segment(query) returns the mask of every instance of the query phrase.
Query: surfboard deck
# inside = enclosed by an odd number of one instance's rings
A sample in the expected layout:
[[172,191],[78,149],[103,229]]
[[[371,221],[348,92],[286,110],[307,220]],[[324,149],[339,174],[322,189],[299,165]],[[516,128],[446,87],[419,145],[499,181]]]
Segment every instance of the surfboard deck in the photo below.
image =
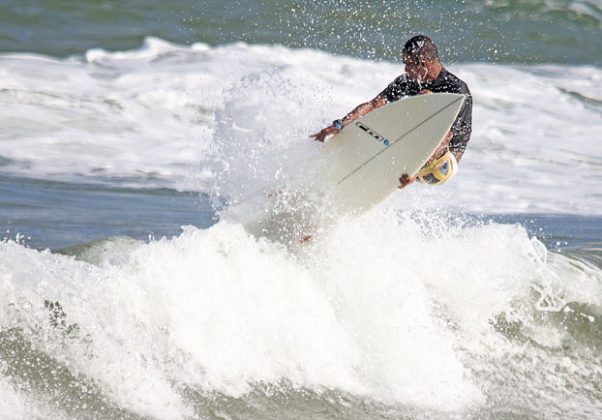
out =
[[289,244],[296,244],[326,228],[341,215],[353,214],[358,215],[368,211],[399,189],[399,176],[405,173],[415,175],[430,157],[448,132],[461,108],[464,99],[463,95],[444,93],[435,93],[402,99],[375,110],[344,128],[342,132],[325,142],[316,161],[306,163],[300,176],[278,190],[269,194],[268,202],[247,214],[261,215],[245,223],[248,230],[254,234],[271,238]]
[[449,131],[462,106],[464,99],[464,95],[449,93],[433,93],[405,98],[375,110],[347,126],[337,135],[326,141],[323,147],[324,158],[331,162],[329,170],[324,172],[324,176],[319,182],[332,187],[328,195],[329,204],[339,212],[360,214],[367,211],[384,200],[399,188],[399,178],[402,174],[415,175],[432,155]]

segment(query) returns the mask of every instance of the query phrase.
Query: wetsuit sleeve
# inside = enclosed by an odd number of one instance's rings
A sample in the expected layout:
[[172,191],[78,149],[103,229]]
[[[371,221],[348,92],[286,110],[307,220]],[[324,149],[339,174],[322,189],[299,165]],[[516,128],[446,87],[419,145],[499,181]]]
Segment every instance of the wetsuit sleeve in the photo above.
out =
[[386,98],[389,102],[393,102],[398,100],[403,97],[410,95],[411,88],[411,84],[407,80],[407,78],[403,75],[398,77],[385,88],[379,95]]
[[472,97],[468,91],[467,91],[464,103],[451,129],[453,136],[450,142],[449,147],[450,151],[455,152],[464,153],[465,150],[470,138],[472,130]]

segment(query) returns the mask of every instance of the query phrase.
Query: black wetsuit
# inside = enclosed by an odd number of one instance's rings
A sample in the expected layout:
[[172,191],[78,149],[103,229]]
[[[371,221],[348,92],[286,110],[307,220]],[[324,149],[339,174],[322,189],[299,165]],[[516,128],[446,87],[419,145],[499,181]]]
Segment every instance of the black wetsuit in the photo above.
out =
[[449,144],[450,151],[463,153],[470,138],[472,126],[472,97],[466,83],[443,68],[436,80],[419,83],[411,78],[406,74],[399,76],[381,92],[380,96],[384,97],[390,102],[396,101],[406,96],[414,96],[418,94],[423,90],[429,90],[435,93],[440,93],[445,92],[463,94],[465,95],[465,100],[461,109],[451,129],[453,136]]

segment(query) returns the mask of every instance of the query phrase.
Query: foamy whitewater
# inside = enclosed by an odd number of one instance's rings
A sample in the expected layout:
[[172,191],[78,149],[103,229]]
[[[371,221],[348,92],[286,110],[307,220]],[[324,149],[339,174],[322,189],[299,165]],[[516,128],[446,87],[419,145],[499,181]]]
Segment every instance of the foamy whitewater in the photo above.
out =
[[587,260],[551,251],[520,224],[502,224],[466,215],[529,213],[601,216],[602,70],[594,66],[461,64],[449,69],[467,82],[474,96],[474,131],[457,178],[441,188],[411,187],[361,217],[340,219],[310,242],[295,246],[251,235],[229,210],[304,175],[321,150],[308,136],[376,94],[404,69],[397,63],[366,61],[313,50],[242,44],[181,46],[148,37],[141,48],[113,53],[98,49],[65,59],[25,54],[0,55],[0,172],[2,176],[129,189],[164,188],[198,192],[221,207],[220,220],[207,229],[185,225],[179,235],[143,241],[117,236],[58,252],[33,249],[19,237],[0,242],[0,412],[4,418],[502,418],[594,418],[602,411],[602,270]]

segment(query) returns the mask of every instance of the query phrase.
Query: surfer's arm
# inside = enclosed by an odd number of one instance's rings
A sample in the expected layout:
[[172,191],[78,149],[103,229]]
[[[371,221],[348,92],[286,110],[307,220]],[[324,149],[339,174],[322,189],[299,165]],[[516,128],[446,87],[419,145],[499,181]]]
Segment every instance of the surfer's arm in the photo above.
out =
[[[447,134],[443,139],[441,143],[423,167],[425,167],[432,163],[434,160],[440,158],[449,149],[459,163],[464,151],[454,150],[450,147],[450,143],[454,135],[453,130],[450,130]],[[405,173],[400,176],[399,180],[400,184],[398,188],[402,189],[413,183],[417,179],[417,175],[411,176]]]
[[321,130],[320,132],[310,135],[310,137],[323,142],[328,136],[337,134],[346,126],[370,112],[387,104],[388,102],[387,98],[380,94],[372,100],[368,102],[360,104],[340,120],[336,120],[332,125]]
[[465,94],[465,100],[460,111],[459,115],[453,125],[451,130],[453,136],[449,144],[449,150],[453,153],[456,158],[457,162],[460,162],[471,136],[472,130],[472,97],[467,89],[465,92],[459,92]]
[[344,127],[356,120],[362,117],[375,109],[379,108],[387,104],[388,100],[382,95],[379,95],[370,101],[359,105],[344,117],[341,121]]
[[461,162],[460,161],[465,151],[468,142],[470,138],[470,130],[471,132],[470,126],[459,129],[452,127],[452,130],[448,134],[449,139],[447,148],[450,150],[455,157],[457,162]]

